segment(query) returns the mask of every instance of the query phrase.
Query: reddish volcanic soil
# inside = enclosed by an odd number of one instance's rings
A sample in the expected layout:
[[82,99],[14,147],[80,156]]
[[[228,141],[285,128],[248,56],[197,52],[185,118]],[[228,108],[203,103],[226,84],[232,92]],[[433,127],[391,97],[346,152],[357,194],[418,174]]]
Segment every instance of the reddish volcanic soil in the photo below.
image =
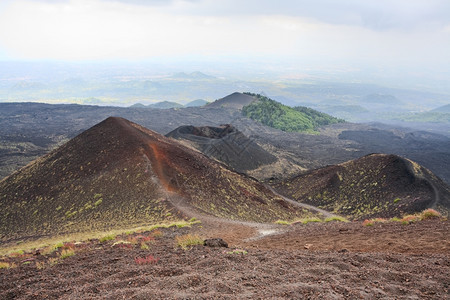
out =
[[[337,223],[298,225],[282,227],[287,232],[251,241],[245,240],[256,232],[245,225],[225,223],[210,229],[208,222],[191,228],[161,229],[162,236],[149,232],[115,238],[122,239],[154,237],[148,244],[150,249],[143,250],[139,245],[121,248],[113,245],[114,241],[101,243],[97,240],[75,246],[75,255],[64,259],[53,265],[49,265],[49,256],[25,254],[20,257],[0,259],[2,261],[15,262],[16,268],[0,270],[0,299],[235,299],[446,299],[450,299],[450,221],[427,220],[409,225],[393,224],[377,224],[371,227],[365,227],[359,222],[345,224]],[[222,237],[229,242],[229,249],[194,246],[189,251],[175,247],[175,236],[198,232],[204,237]],[[134,258],[144,258],[151,255],[156,259],[145,264],[137,264]],[[247,253],[228,253],[236,249],[245,249]],[[36,268],[36,263],[44,268]],[[56,258],[57,252],[50,255]]]

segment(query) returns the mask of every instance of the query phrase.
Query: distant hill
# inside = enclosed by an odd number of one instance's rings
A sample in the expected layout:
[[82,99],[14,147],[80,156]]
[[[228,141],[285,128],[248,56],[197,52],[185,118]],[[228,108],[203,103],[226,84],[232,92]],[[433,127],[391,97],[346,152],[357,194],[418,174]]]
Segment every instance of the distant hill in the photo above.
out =
[[398,116],[394,119],[399,120],[406,122],[437,123],[450,123],[450,113],[434,111],[435,110],[432,111],[420,113],[408,114]]
[[370,94],[363,97],[362,102],[363,103],[376,104],[398,105],[402,104],[403,103],[399,99],[392,95],[380,94]]
[[200,107],[205,105],[209,103],[208,101],[201,99],[196,99],[198,100],[194,100],[184,105],[186,107]]
[[243,93],[236,92],[234,93],[229,95],[223,98],[217,100],[207,105],[206,107],[211,108],[227,108],[242,109],[243,107],[248,105],[257,100],[255,96]]
[[208,156],[222,162],[226,165],[235,170],[244,173],[257,168],[263,165],[274,163],[278,159],[263,149],[257,144],[231,125],[223,125],[218,127],[204,126],[200,127],[190,126],[181,126],[165,136],[187,141],[196,148]]
[[448,105],[441,106],[432,110],[432,112],[448,113],[450,113],[450,104],[446,104]]
[[179,108],[183,107],[184,106],[180,104],[175,102],[167,101],[161,101],[163,102],[158,102],[153,104],[149,104],[147,107],[151,108],[162,109]]
[[263,124],[283,131],[294,132],[313,132],[320,126],[344,122],[344,121],[331,116],[306,107],[298,107],[292,108],[264,96],[252,94],[247,94],[258,99],[243,108],[242,111],[244,115]]
[[376,217],[399,217],[404,214],[416,213],[427,208],[435,208],[441,211],[444,215],[448,215],[450,208],[450,189],[445,183],[428,170],[414,162],[394,155],[374,154],[337,165],[317,169],[291,179],[275,184],[275,188],[281,193],[298,201],[317,206],[336,213],[345,215],[354,219],[360,219]]
[[130,108],[146,108],[147,106],[141,103],[136,103],[132,105],[131,104]]
[[180,108],[184,106],[176,102],[166,101],[160,101],[162,102],[152,103],[154,104],[145,105],[141,103],[136,103],[129,107],[134,108],[144,108],[161,109]]
[[127,228],[131,226],[169,221],[183,218],[186,207],[212,215],[234,219],[273,222],[278,219],[290,219],[315,215],[288,203],[255,180],[235,173],[198,152],[183,146],[179,143],[124,119],[110,117],[79,135],[54,151],[0,181],[0,241],[7,241],[28,237],[87,231]]
[[176,74],[172,75],[172,78],[183,79],[197,79],[195,80],[204,79],[215,79],[215,77],[213,76],[208,75],[198,71],[188,74],[184,72],[174,73]]

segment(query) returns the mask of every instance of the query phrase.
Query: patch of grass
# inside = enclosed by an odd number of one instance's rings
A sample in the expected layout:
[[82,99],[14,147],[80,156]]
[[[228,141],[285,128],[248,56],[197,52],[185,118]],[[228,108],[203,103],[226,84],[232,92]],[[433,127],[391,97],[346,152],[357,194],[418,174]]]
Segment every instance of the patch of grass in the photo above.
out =
[[9,256],[14,257],[19,257],[24,255],[24,250],[20,249],[22,250],[19,250],[15,252],[10,253]]
[[[130,234],[138,232],[156,231],[151,234],[155,237],[163,233],[157,229],[164,228],[169,228],[175,226],[179,226],[188,227],[192,225],[202,223],[198,220],[192,222],[184,221],[180,221],[169,223],[163,223],[130,227],[107,231],[95,231],[75,233],[64,235],[54,236],[54,237],[38,239],[33,241],[26,241],[19,245],[2,245],[0,248],[0,256],[8,256],[12,253],[19,251],[31,251],[37,249],[50,249],[51,245],[55,245],[61,243],[61,241],[77,241],[81,242],[93,239],[99,239],[108,235],[120,235],[125,233]],[[51,253],[55,251],[55,249],[51,249]],[[41,255],[44,250],[41,250]]]
[[116,235],[112,234],[111,235],[107,235],[103,237],[100,238],[99,241],[100,242],[102,243],[107,241],[114,240],[116,237]]
[[63,247],[63,242],[59,242],[53,245],[48,246],[44,248],[40,251],[41,255],[46,256],[58,250],[58,249]]
[[384,223],[389,221],[389,220],[381,218],[374,218],[376,219],[367,220],[367,219],[363,222],[363,226],[372,226],[376,223]]
[[433,209],[427,209],[418,214],[405,215],[402,218],[394,217],[390,219],[377,218],[369,220],[365,220],[363,223],[363,226],[372,226],[377,222],[381,223],[390,222],[399,222],[406,225],[411,223],[428,219],[433,219],[442,218],[441,214],[437,211]]
[[349,222],[346,218],[339,216],[332,216],[334,217],[329,217],[324,220],[326,222],[333,222],[331,221],[340,222]]
[[46,266],[45,262],[41,262],[37,261],[35,264],[35,267],[39,270],[44,269]]
[[284,225],[290,225],[291,223],[287,221],[282,220],[279,220],[275,221],[275,224]]
[[57,258],[51,257],[53,258],[49,258],[48,262],[50,266],[52,266],[56,265],[59,261],[59,259]]
[[56,249],[62,248],[64,245],[64,243],[62,242],[60,242],[54,245],[55,250]]
[[317,217],[310,217],[312,218],[299,219],[292,222],[291,225],[302,224],[307,224],[311,222],[323,222],[323,220]]
[[190,234],[185,234],[187,235],[178,236],[174,239],[176,239],[176,244],[179,248],[180,247],[185,250],[189,247],[192,246],[199,245],[203,245],[203,239],[199,237],[201,236]]
[[161,230],[157,229],[153,231],[152,230],[152,235],[156,238],[161,237],[163,236],[163,232]]
[[226,252],[228,254],[239,254],[244,255],[249,253],[245,250],[241,249],[234,249],[234,250]]
[[302,219],[301,222],[303,224],[307,224],[313,222],[311,223],[319,222],[323,222],[323,220],[319,218],[315,217],[311,218]]
[[148,250],[149,248],[149,247],[145,242],[141,242],[140,249],[144,250]]
[[74,249],[63,249],[60,254],[60,258],[63,259],[67,258],[71,256],[75,255],[75,253]]
[[422,220],[429,219],[433,219],[440,218],[441,216],[441,214],[437,211],[433,209],[427,209],[423,211],[422,211],[420,215],[420,219]]
[[415,222],[420,221],[420,216],[416,215],[408,215],[404,216],[401,220],[401,223],[405,225]]
[[3,262],[0,262],[0,269],[7,269],[14,268],[17,266],[13,263]]

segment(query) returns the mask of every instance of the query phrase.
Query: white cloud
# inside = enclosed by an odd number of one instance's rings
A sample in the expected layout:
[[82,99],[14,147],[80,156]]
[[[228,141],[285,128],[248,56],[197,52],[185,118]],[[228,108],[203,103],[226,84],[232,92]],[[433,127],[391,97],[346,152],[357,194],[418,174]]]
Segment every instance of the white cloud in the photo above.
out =
[[16,0],[0,6],[0,51],[13,58],[27,59],[93,60],[104,59],[143,59],[157,57],[184,56],[204,56],[272,57],[287,61],[316,61],[341,63],[351,61],[374,66],[381,62],[392,64],[426,64],[432,62],[447,61],[450,52],[449,25],[444,22],[449,12],[441,9],[449,2],[434,0],[402,0],[394,1],[382,0],[370,2],[357,0],[337,1],[326,0],[310,1],[303,0],[275,1],[200,0],[196,1],[168,0],[147,1],[139,0],[132,1],[110,0],[74,0],[60,1],[42,0],[36,1]]

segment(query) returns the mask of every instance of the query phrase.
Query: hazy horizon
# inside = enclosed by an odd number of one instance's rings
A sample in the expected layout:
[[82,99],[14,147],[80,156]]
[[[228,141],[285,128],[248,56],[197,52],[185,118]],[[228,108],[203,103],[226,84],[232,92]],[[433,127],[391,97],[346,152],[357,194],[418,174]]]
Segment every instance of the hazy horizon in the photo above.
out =
[[[231,78],[279,78],[285,80],[307,78],[335,81],[379,84],[390,87],[420,90],[450,94],[450,2],[441,0],[359,1],[355,0],[281,1],[169,0],[135,0],[131,1],[111,0],[14,0],[5,0],[0,3],[0,61],[54,64],[127,66],[156,68],[152,71],[159,74],[200,71],[216,76],[227,76]],[[4,81],[11,76],[7,69],[0,73]]]

